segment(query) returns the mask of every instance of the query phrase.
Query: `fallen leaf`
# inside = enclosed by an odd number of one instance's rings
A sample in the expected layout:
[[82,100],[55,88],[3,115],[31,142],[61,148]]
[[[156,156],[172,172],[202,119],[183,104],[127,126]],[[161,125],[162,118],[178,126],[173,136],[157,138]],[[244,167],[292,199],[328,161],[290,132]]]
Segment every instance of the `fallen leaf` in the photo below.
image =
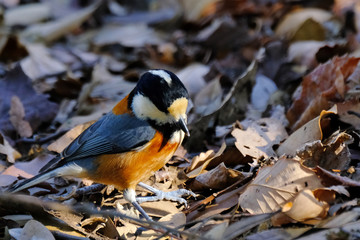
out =
[[360,58],[355,58],[346,56],[344,57],[335,57],[330,61],[315,68],[312,72],[305,76],[302,82],[301,93],[297,95],[287,113],[287,118],[293,131],[297,129],[318,115],[322,110],[326,110],[333,106],[335,102],[343,102],[347,89],[346,83],[348,78],[355,70]]
[[[329,20],[333,15],[329,12],[321,9],[313,8],[305,8],[301,9],[297,9],[290,12],[281,19],[278,25],[275,30],[276,36],[286,37],[291,40],[294,36],[304,24],[307,20],[311,19],[315,23],[321,24]],[[306,39],[309,40],[311,39]]]
[[9,112],[11,104],[11,100],[14,95],[18,96],[20,98],[21,102],[25,109],[25,120],[29,122],[33,131],[36,131],[41,124],[47,123],[53,119],[57,113],[58,105],[48,100],[48,96],[44,94],[40,94],[36,93],[28,76],[25,75],[19,64],[16,67],[7,73],[5,77],[0,83],[0,102],[2,103],[0,106],[0,129],[7,135],[9,135],[15,131],[14,127],[11,123],[9,117]]
[[219,224],[218,224],[209,231],[204,234],[204,238],[214,240],[219,239],[223,239],[224,234],[226,230],[228,227],[229,223],[228,222],[224,222]]
[[13,165],[9,167],[4,171],[0,174],[0,186],[5,187],[3,186],[8,186],[17,180],[17,179],[20,175],[23,178],[29,178],[34,176],[37,175],[40,169],[51,160],[52,160],[54,156],[49,154],[42,154],[30,161],[26,162],[17,162]]
[[78,125],[73,128],[67,132],[61,137],[47,147],[49,151],[53,151],[59,153],[63,151],[68,145],[84,131],[96,121],[92,121],[90,122]]
[[354,239],[358,238],[357,234],[360,230],[360,221],[355,221],[350,223],[349,223],[342,226],[338,228],[333,228],[321,231],[318,231],[315,233],[308,234],[302,237],[297,238],[297,240],[318,239],[336,239],[341,238],[339,239],[350,238],[354,238]]
[[240,46],[246,43],[252,39],[248,35],[248,30],[246,25],[236,25],[236,21],[231,17],[227,15],[215,19],[210,25],[199,32],[195,40],[208,47],[219,50],[228,50],[229,46],[233,46],[233,44]]
[[51,42],[59,38],[77,28],[86,20],[90,17],[97,8],[99,6],[99,2],[96,3],[80,10],[76,11],[73,13],[65,16],[59,19],[45,23],[40,24],[35,24],[30,26],[25,30],[21,33],[21,37],[26,40],[30,42],[36,41],[41,40],[39,41]]
[[289,155],[294,157],[299,149],[304,148],[307,143],[311,144],[311,143],[322,140],[323,136],[322,125],[322,119],[327,117],[327,113],[331,114],[335,114],[336,110],[335,108],[331,108],[330,110],[321,114],[315,118],[309,121],[291,134],[284,142],[280,144],[279,148],[276,151],[279,156],[284,155]]
[[353,143],[353,138],[348,134],[344,132],[337,132],[330,137],[326,141],[322,142],[319,140],[306,144],[301,148],[297,150],[297,155],[301,160],[304,165],[308,167],[314,167],[319,166],[328,170],[333,169],[346,170],[348,167],[351,159],[350,156],[350,151],[348,147],[349,144]]
[[183,11],[186,21],[191,22],[195,22],[204,17],[207,15],[208,9],[212,9],[217,0],[201,0],[194,2],[191,0],[183,0],[181,2],[183,6],[184,11]]
[[310,227],[300,227],[302,228],[296,227],[292,227],[294,228],[276,228],[259,232],[258,232],[246,237],[247,240],[259,240],[278,239],[295,239],[304,233],[310,230],[312,228]]
[[207,85],[204,79],[204,76],[209,72],[210,68],[206,65],[199,63],[192,63],[176,73],[176,74],[183,83],[188,91],[190,96],[192,97]]
[[68,67],[63,63],[56,59],[51,56],[48,48],[41,44],[26,44],[26,48],[29,53],[29,56],[23,59],[20,64],[25,74],[33,80],[35,80],[51,76],[54,76],[66,73]]
[[352,211],[344,212],[340,214],[329,219],[325,219],[324,221],[319,224],[319,227],[324,228],[332,228],[341,227],[349,223],[354,222],[357,220],[360,215],[360,210],[357,206],[357,208],[353,208]]
[[163,43],[162,39],[155,29],[149,27],[145,24],[140,23],[138,24],[129,24],[121,26],[113,25],[103,27],[94,39],[93,42],[96,46],[102,47],[103,46],[110,45],[118,43],[126,47],[142,47],[147,44],[159,45]]
[[29,3],[27,4],[21,5],[17,7],[11,8],[6,10],[4,16],[4,21],[6,26],[27,25],[29,25],[46,19],[50,17],[51,13],[50,5],[46,3]]
[[[161,217],[158,221],[158,223],[165,225],[165,226],[178,229],[178,227],[185,225],[186,221],[186,218],[184,213],[180,212],[179,213],[175,213],[166,215],[167,216]],[[155,236],[159,235],[159,233],[157,233],[153,230],[149,230],[141,233],[141,235],[135,238],[141,240],[150,239]],[[181,231],[185,228],[183,227],[182,226],[179,230]]]
[[277,211],[279,209],[289,200],[296,196],[299,192],[305,189],[313,190],[314,189],[323,187],[320,180],[313,171],[301,165],[299,161],[292,159],[281,158],[272,166],[267,166],[261,169],[252,183],[250,183],[244,193],[240,195],[239,202],[241,207],[252,214],[268,213]]
[[[219,125],[226,125],[231,124],[237,120],[243,118],[247,109],[248,105],[249,94],[248,87],[250,85],[252,86],[255,82],[255,78],[258,61],[258,59],[256,59],[249,65],[247,69],[244,73],[237,77],[230,91],[226,95],[223,100],[219,109],[213,113],[209,115],[205,116],[201,118],[194,117],[193,121],[189,121],[192,126],[191,131],[191,135],[192,137],[187,140],[186,146],[191,150],[201,148],[203,147],[203,142],[207,136],[207,130],[215,128],[215,121]],[[262,55],[263,51],[261,50],[258,55],[259,59]]]
[[221,213],[227,210],[228,210],[238,204],[239,195],[240,195],[244,188],[241,187],[239,188],[231,191],[218,196],[214,199],[213,204],[206,206],[203,208],[195,210],[191,212],[187,215],[187,222],[192,221],[205,219],[211,216],[213,216]]
[[222,89],[220,83],[220,79],[216,78],[205,86],[194,98],[194,104],[195,112],[200,116],[205,116],[211,114],[217,110],[218,110],[221,105],[222,99]]
[[294,34],[291,39],[293,41],[316,40],[321,41],[325,40],[326,34],[326,30],[323,25],[316,21],[311,18],[308,18],[301,24]]
[[224,163],[221,163],[215,168],[205,173],[198,175],[188,188],[192,189],[194,191],[204,190],[208,189],[212,189],[216,190],[223,189],[240,180],[245,178],[240,172],[233,169],[227,168]]
[[19,41],[18,37],[10,34],[8,35],[3,34],[0,38],[0,60],[4,62],[7,62],[18,61],[27,56],[28,52],[24,45]]
[[146,212],[147,213],[151,216],[159,217],[163,217],[168,215],[171,214],[175,214],[180,212],[180,210],[176,207],[177,205],[177,203],[169,201],[156,201],[154,202],[144,202],[140,204]]
[[311,220],[316,220],[323,219],[327,216],[327,212],[329,208],[329,204],[327,202],[321,201],[315,198],[313,191],[309,190],[310,189],[305,189],[298,194],[293,200],[285,204],[282,208],[282,212],[294,220],[300,222],[311,223]]
[[55,240],[54,236],[51,233],[44,225],[39,222],[35,220],[29,220],[25,225],[23,229],[18,229],[14,228],[9,230],[10,235],[14,238],[17,239],[25,240],[42,239]]
[[6,155],[7,162],[14,163],[16,159],[21,157],[21,154],[11,146],[2,133],[0,131],[0,153]]
[[330,186],[336,185],[340,185],[352,187],[360,187],[360,182],[356,181],[353,180],[345,176],[339,176],[339,175],[317,166],[314,169],[315,172],[321,180],[322,184],[325,186],[332,187]]
[[264,118],[252,123],[246,130],[242,130],[237,128],[232,131],[232,135],[234,136],[236,140],[235,145],[244,156],[250,156],[256,159],[263,157],[267,158],[276,156],[276,155],[273,149],[273,146],[278,144],[287,137],[287,133],[282,124],[278,120],[270,118]]
[[210,150],[205,153],[200,153],[200,155],[195,157],[194,158],[191,165],[187,171],[189,172],[186,174],[188,178],[193,178],[199,175],[204,172],[209,163],[214,159],[219,156],[224,152],[226,148],[226,144],[224,142],[221,147],[216,154],[215,153],[214,155],[212,150]]
[[223,239],[234,239],[244,233],[266,221],[270,219],[272,214],[258,214],[258,215],[247,217],[241,220],[230,225],[229,226],[226,230],[222,238]]
[[359,117],[350,113],[360,113],[360,100],[356,98],[352,98],[348,100],[340,103],[336,103],[336,111],[338,115],[340,120],[346,123],[351,124],[354,128],[359,129],[360,129],[360,124]]
[[265,111],[268,105],[271,95],[278,89],[275,83],[269,78],[263,75],[260,74],[256,76],[256,83],[253,88],[251,94],[251,103],[255,110],[259,111],[261,113]]
[[10,117],[10,121],[16,130],[18,134],[22,137],[30,137],[34,134],[33,133],[32,129],[28,121],[24,120],[25,114],[24,106],[21,102],[20,98],[15,95],[11,99],[11,104],[9,113]]
[[306,41],[299,41],[292,43],[289,47],[288,51],[288,55],[289,61],[295,62],[296,63],[307,67],[307,69],[311,69],[315,67],[318,63],[315,57],[315,55],[321,47],[325,46],[327,43],[322,41],[308,40]]

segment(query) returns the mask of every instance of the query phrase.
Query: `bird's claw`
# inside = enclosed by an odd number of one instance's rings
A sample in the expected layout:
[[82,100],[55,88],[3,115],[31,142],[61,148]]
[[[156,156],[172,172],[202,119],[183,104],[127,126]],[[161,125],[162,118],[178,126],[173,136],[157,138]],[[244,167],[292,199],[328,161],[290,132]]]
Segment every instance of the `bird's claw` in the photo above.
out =
[[177,202],[181,204],[184,204],[187,208],[187,202],[182,196],[186,195],[196,197],[196,194],[189,190],[185,189],[179,189],[174,191],[166,192],[153,188],[149,186],[145,186],[141,185],[141,186],[146,188],[147,189],[155,194],[155,196],[141,197],[139,197],[136,199],[138,203],[148,202],[153,201],[168,200]]

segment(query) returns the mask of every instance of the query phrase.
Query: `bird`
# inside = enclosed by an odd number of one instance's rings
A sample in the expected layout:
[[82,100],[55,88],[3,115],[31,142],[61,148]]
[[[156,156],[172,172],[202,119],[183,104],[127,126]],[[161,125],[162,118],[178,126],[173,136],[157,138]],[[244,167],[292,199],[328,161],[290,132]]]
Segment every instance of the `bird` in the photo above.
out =
[[[162,69],[153,69],[142,74],[134,89],[114,106],[112,110],[103,116],[84,131],[63,150],[41,169],[39,174],[16,184],[7,190],[12,193],[20,191],[54,177],[67,176],[90,179],[95,182],[114,186],[118,189],[123,191],[124,198],[134,206],[146,220],[152,220],[141,207],[136,197],[135,187],[138,185],[156,193],[159,197],[186,203],[185,199],[177,195],[189,194],[194,196],[193,192],[185,189],[181,189],[173,195],[157,190],[141,182],[147,179],[156,171],[163,167],[173,155],[184,139],[185,135],[190,136],[189,130],[187,126],[187,108],[189,100],[189,93],[179,78],[170,71]],[[149,201],[157,199],[153,197]]]

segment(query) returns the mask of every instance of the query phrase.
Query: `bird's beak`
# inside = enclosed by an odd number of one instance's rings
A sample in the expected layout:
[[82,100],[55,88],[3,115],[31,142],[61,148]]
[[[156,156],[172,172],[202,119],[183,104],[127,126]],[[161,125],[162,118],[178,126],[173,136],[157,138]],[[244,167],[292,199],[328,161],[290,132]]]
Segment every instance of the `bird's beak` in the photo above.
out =
[[182,117],[180,117],[179,122],[180,127],[189,138],[190,134],[190,133],[187,127],[185,119]]

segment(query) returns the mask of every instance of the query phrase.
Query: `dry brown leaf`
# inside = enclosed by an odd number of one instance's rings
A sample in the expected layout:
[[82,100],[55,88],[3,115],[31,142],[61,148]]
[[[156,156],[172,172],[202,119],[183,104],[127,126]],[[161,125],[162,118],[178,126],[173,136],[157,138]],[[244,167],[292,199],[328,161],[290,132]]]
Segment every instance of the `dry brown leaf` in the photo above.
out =
[[323,201],[319,201],[314,195],[313,191],[309,190],[310,189],[305,189],[298,194],[292,201],[285,204],[281,211],[294,220],[300,222],[311,223],[311,220],[318,220],[323,219],[327,216],[327,212],[329,208],[329,204]]
[[337,132],[323,142],[319,140],[306,144],[300,149],[298,149],[297,155],[301,160],[304,165],[308,167],[314,167],[319,166],[328,170],[335,169],[342,170],[346,170],[348,167],[351,159],[350,156],[350,151],[348,147],[349,144],[353,143],[353,139],[352,136],[344,132]]
[[314,170],[318,176],[321,180],[323,185],[331,187],[332,186],[340,185],[354,187],[360,187],[360,183],[359,181],[355,181],[345,176],[341,176],[333,172],[331,172],[318,166],[314,169]]
[[209,10],[207,9],[213,9],[213,8],[215,4],[218,0],[200,0],[195,2],[191,0],[182,0],[181,2],[183,6],[184,11],[183,11],[186,21],[191,22],[195,22],[199,20],[199,19],[208,15],[209,14]]
[[243,190],[242,186],[239,188],[223,194],[215,198],[213,204],[205,207],[205,209],[198,209],[189,213],[187,216],[187,222],[197,220],[205,219],[208,217],[213,216],[227,210],[232,207],[233,207],[238,204],[239,195],[240,195]]
[[229,186],[239,180],[245,178],[243,174],[240,172],[233,169],[227,168],[224,163],[221,163],[215,168],[205,173],[198,175],[188,188],[190,188],[194,191],[204,190],[209,189],[214,189],[216,190],[223,189]]
[[[158,222],[168,227],[175,228],[176,228],[186,223],[186,218],[184,213],[180,212],[178,213],[169,214],[161,218],[160,218]],[[144,232],[139,236],[135,239],[144,240],[151,239],[160,234],[152,230],[149,230]],[[182,227],[178,230],[182,231],[184,228]]]
[[235,145],[244,156],[250,156],[256,159],[263,157],[267,158],[276,156],[276,155],[273,149],[274,145],[278,144],[287,137],[287,133],[284,127],[278,120],[270,118],[264,118],[252,123],[246,130],[242,130],[237,128],[232,131],[232,135],[234,136],[236,140]]
[[92,125],[95,121],[91,121],[83,124],[78,125],[70,130],[64,135],[48,146],[48,150],[50,151],[53,151],[59,153],[63,151],[69,144],[85,130]]
[[276,151],[279,156],[284,155],[289,155],[294,157],[299,149],[304,147],[305,143],[312,143],[316,141],[320,141],[323,137],[323,125],[322,127],[323,119],[328,116],[327,114],[336,114],[336,108],[334,107],[328,111],[324,111],[317,117],[311,120],[291,134],[279,147]]
[[25,120],[24,121],[25,115],[25,110],[23,105],[19,97],[15,96],[14,95],[11,99],[11,104],[9,113],[10,117],[10,121],[18,133],[21,137],[31,137],[33,134],[33,132],[29,122]]
[[309,18],[304,21],[296,31],[290,40],[294,41],[315,40],[321,41],[325,40],[326,36],[326,30],[322,24],[311,18]]
[[307,122],[316,117],[322,110],[326,110],[333,106],[335,102],[339,102],[343,101],[348,88],[346,84],[349,77],[355,70],[360,59],[346,56],[344,57],[336,57],[324,64],[320,65],[303,78],[302,84],[301,93],[297,95],[287,113],[287,117],[292,128],[292,130],[296,130]]
[[210,162],[214,159],[219,156],[224,152],[226,148],[226,144],[224,142],[221,147],[215,155],[213,151],[214,150],[210,150],[205,153],[200,153],[200,155],[195,157],[194,158],[190,167],[189,168],[188,173],[186,174],[188,178],[193,178],[203,173]]
[[4,171],[1,173],[0,178],[0,186],[5,186],[9,185],[15,181],[20,176],[24,178],[28,178],[32,177],[37,174],[38,174],[39,170],[53,158],[53,156],[48,154],[41,154],[34,159],[30,161],[26,162],[17,162],[13,165],[9,167]]
[[55,103],[48,100],[49,96],[44,94],[40,94],[34,90],[31,79],[24,73],[20,65],[18,64],[7,73],[0,83],[0,128],[4,133],[9,135],[14,133],[15,130],[9,119],[9,112],[11,104],[11,98],[15,95],[19,97],[25,109],[25,118],[30,124],[34,132],[43,124],[47,124],[52,121],[56,114],[59,106]]
[[136,230],[137,232],[138,226],[134,224],[127,221],[121,221],[120,219],[120,223],[121,222],[123,226],[119,227],[116,228],[119,235],[122,236],[127,236],[127,234],[135,234]]
[[296,196],[299,192],[305,189],[313,190],[314,189],[323,187],[320,180],[313,171],[301,165],[299,161],[292,159],[281,158],[275,164],[275,165],[262,168],[252,183],[247,188],[244,193],[240,195],[239,202],[241,207],[252,214],[268,213],[277,211],[279,209],[289,200]]
[[191,164],[187,170],[189,172],[193,171],[196,167],[197,168],[202,165],[208,160],[213,158],[215,154],[214,151],[215,150],[209,150],[205,152],[202,152],[198,155],[194,157],[191,161]]
[[302,9],[297,9],[293,11],[288,13],[280,22],[276,28],[275,32],[277,36],[284,37],[291,39],[299,29],[308,19],[312,19],[312,21],[319,23],[323,23],[329,20],[332,16],[333,15],[329,12],[321,9],[313,8],[306,8]]
[[0,133],[0,153],[4,154],[8,158],[6,158],[8,162],[13,163],[14,163],[16,159],[21,157],[21,154],[11,146],[4,136]]
[[173,214],[181,212],[179,211],[181,210],[177,208],[177,203],[169,201],[159,201],[155,202],[144,202],[140,204],[144,209],[150,216],[163,217],[169,214]]

